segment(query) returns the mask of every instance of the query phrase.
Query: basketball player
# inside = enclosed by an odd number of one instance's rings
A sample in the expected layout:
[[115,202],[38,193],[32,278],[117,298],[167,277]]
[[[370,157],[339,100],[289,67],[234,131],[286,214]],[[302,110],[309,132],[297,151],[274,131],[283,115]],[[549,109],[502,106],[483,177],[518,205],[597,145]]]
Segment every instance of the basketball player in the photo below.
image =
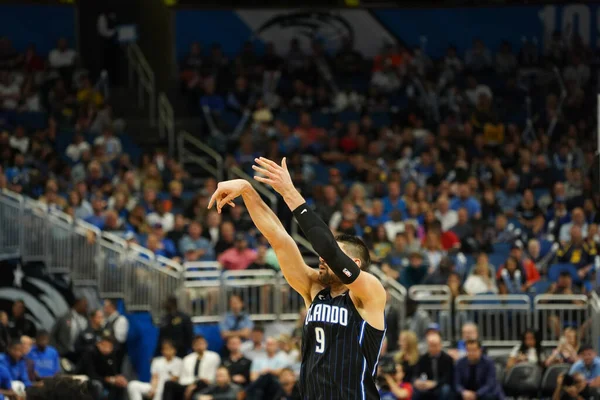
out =
[[315,270],[306,265],[296,244],[276,216],[246,180],[236,180],[221,182],[210,200],[209,209],[215,203],[218,211],[241,195],[253,221],[274,249],[287,282],[304,298],[308,311],[303,330],[302,361],[300,384],[303,399],[342,399],[346,400],[363,399],[379,399],[374,378],[385,331],[384,313],[386,293],[378,279],[366,272],[370,259],[368,249],[359,238],[345,234],[335,239],[328,227],[306,203],[293,184],[284,157],[281,166],[265,158],[255,159],[257,164],[253,168],[263,176],[255,176],[256,180],[272,186],[285,200],[311,244],[320,257],[319,269]]

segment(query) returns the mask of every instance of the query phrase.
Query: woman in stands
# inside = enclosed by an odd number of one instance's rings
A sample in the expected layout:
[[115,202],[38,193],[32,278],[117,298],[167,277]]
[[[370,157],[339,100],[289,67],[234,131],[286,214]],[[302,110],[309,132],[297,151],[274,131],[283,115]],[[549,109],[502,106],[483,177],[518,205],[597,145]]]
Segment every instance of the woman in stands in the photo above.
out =
[[514,347],[507,362],[507,370],[520,363],[542,364],[544,360],[544,355],[538,335],[535,331],[528,329],[523,334],[521,344]]
[[473,295],[488,293],[498,294],[498,289],[495,278],[492,272],[493,268],[489,263],[487,254],[483,252],[477,256],[477,260],[472,272],[466,280],[463,287],[468,294]]
[[509,256],[506,261],[503,267],[500,268],[497,274],[499,293],[502,294],[520,294],[524,292],[524,286],[527,280],[527,277],[518,260],[514,256]]
[[566,327],[563,333],[563,337],[561,338],[558,346],[545,361],[545,365],[549,366],[553,364],[564,363],[572,364],[579,359],[578,354],[580,343],[577,334],[577,330],[571,327]]
[[414,368],[417,363],[419,358],[418,341],[416,334],[414,332],[405,330],[400,333],[399,340],[400,349],[394,357],[394,363],[402,365],[404,373],[404,382],[412,382]]

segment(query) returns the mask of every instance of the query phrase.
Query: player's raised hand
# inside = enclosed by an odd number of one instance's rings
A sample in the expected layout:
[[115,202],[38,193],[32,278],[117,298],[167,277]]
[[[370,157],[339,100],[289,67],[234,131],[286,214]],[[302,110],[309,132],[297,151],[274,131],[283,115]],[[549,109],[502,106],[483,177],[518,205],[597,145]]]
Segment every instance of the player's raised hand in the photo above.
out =
[[258,181],[269,185],[283,197],[287,191],[295,190],[290,174],[287,167],[286,158],[283,158],[281,165],[263,157],[254,159],[258,165],[253,165],[253,169],[262,175],[255,175],[254,178]]
[[209,202],[208,208],[210,209],[216,203],[217,210],[220,214],[223,207],[228,204],[233,207],[235,207],[233,200],[244,193],[244,191],[251,185],[248,181],[241,179],[235,179],[237,180],[232,180],[220,182],[217,186],[217,189],[212,196]]

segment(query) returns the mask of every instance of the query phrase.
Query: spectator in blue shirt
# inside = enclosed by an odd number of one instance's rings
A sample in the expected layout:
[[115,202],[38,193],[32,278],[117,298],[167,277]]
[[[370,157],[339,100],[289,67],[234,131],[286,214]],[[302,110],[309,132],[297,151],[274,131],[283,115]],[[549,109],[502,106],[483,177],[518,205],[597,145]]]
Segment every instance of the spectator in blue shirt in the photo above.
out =
[[254,325],[247,312],[244,311],[244,303],[240,296],[234,294],[229,299],[229,305],[230,311],[226,313],[219,325],[221,335],[225,340],[232,336],[238,336],[244,340],[248,339]]
[[461,183],[459,187],[459,191],[458,196],[451,200],[450,208],[457,211],[461,208],[467,209],[469,217],[472,218],[479,219],[481,216],[481,206],[479,201],[475,197],[471,196],[471,191],[469,185],[466,183]]
[[53,377],[60,372],[60,366],[59,355],[56,349],[49,345],[50,338],[47,331],[42,330],[38,332],[36,339],[36,344],[25,358],[33,361],[34,372],[37,379],[41,379]]
[[99,229],[103,229],[105,224],[105,218],[104,211],[106,204],[100,193],[97,193],[92,197],[91,202],[93,214],[84,219],[84,221],[90,224],[95,226]]
[[6,354],[0,355],[0,364],[9,370],[12,381],[20,382],[26,388],[31,386],[31,382],[28,375],[26,360],[24,358],[23,345],[19,342],[12,342],[9,346]]
[[580,360],[573,364],[569,372],[570,375],[578,373],[583,375],[591,388],[600,388],[600,357],[598,357],[596,352],[591,345],[582,345],[578,352]]
[[388,185],[388,195],[383,200],[384,213],[388,216],[391,212],[396,211],[401,211],[402,215],[406,215],[407,209],[405,201],[401,198],[401,190],[399,182],[392,181]]
[[188,235],[185,235],[180,241],[179,245],[180,253],[184,255],[186,261],[215,261],[215,252],[213,247],[209,240],[201,236],[202,232],[202,227],[199,222],[193,221],[188,228]]
[[508,216],[513,216],[516,208],[520,204],[522,196],[518,190],[519,182],[518,178],[512,175],[508,180],[504,189],[498,192],[497,196],[498,204],[504,213],[510,215]]
[[11,382],[11,375],[9,370],[4,366],[0,364],[0,400],[4,400],[6,396],[10,396],[11,399],[15,394],[12,389]]

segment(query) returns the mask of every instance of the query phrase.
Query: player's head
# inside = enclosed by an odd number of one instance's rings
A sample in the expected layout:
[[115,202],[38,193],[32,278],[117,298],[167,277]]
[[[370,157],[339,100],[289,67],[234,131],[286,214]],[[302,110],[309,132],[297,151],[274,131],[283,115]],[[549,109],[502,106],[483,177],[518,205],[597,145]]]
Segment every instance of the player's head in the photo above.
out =
[[43,386],[32,387],[27,389],[27,400],[60,400],[64,399],[75,400],[92,400],[93,398],[89,393],[86,384],[78,380],[66,377],[62,378],[53,378],[45,380]]
[[[361,270],[366,271],[369,266],[371,261],[368,249],[363,241],[357,236],[345,234],[341,234],[335,238],[342,251],[354,261],[358,265]],[[341,283],[340,279],[331,271],[329,267],[323,259],[321,259],[319,267],[320,271],[319,279],[322,284],[330,286]]]
[[218,387],[225,387],[229,385],[231,380],[229,371],[226,367],[222,366],[217,369],[215,377],[215,381]]

